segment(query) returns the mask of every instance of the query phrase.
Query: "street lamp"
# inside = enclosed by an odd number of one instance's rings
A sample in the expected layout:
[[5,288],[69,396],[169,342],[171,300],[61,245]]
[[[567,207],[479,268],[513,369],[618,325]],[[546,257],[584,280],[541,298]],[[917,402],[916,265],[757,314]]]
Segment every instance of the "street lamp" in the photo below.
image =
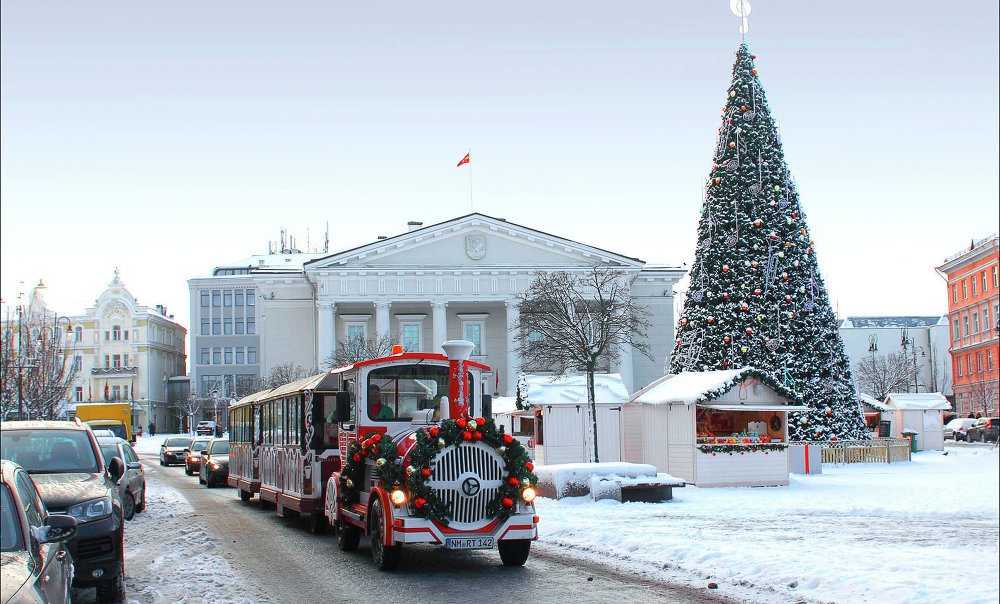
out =
[[902,346],[905,358],[906,350],[908,346],[912,352],[912,359],[914,380],[915,392],[919,394],[919,386],[917,364],[917,351],[920,351],[921,357],[926,357],[926,353],[922,346],[915,345],[915,339],[912,337],[908,337],[908,333],[906,328],[901,329],[901,348]]

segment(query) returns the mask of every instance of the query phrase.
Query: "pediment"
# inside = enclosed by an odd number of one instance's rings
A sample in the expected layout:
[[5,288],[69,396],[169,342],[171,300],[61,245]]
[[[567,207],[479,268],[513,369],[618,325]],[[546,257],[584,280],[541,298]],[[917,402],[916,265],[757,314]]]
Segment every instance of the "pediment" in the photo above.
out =
[[308,263],[305,267],[307,271],[347,269],[405,270],[430,267],[447,270],[538,269],[567,269],[601,264],[625,269],[643,267],[643,261],[480,214],[472,214],[342,252]]

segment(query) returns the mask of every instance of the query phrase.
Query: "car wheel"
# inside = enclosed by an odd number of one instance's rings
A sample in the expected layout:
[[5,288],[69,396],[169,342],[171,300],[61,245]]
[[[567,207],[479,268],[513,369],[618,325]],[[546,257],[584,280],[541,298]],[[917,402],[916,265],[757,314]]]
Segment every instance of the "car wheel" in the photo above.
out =
[[376,500],[372,505],[369,517],[371,522],[369,535],[371,542],[371,556],[374,563],[380,571],[389,571],[395,569],[399,562],[401,547],[398,543],[391,546],[386,546],[382,543],[385,530],[380,500]]
[[159,458],[159,465],[164,466],[166,466],[165,459],[163,455],[161,454]]
[[143,482],[142,491],[142,495],[141,499],[136,506],[136,513],[140,513],[144,511],[146,507],[146,500],[145,496],[146,492],[146,486]]
[[207,489],[208,488],[212,488],[215,486],[212,481],[211,478],[206,475],[206,478],[204,483]]
[[341,520],[338,528],[338,546],[341,551],[353,551],[357,549],[361,535],[361,529],[354,525]]
[[123,516],[125,520],[129,521],[134,518],[136,505],[134,497],[131,492],[126,491],[126,492],[122,498],[122,504]]
[[524,539],[522,540],[504,540],[498,541],[498,549],[501,560],[504,566],[523,566],[528,558],[530,551],[531,540]]
[[252,493],[248,491],[245,491],[241,489],[239,492],[239,494],[241,501],[246,502],[250,501],[252,497]]
[[108,580],[97,583],[97,600],[98,604],[119,604],[125,602],[126,597],[125,593],[124,574],[124,570],[121,570],[116,576]]
[[204,484],[206,484],[206,482],[204,478],[202,476],[200,472],[198,477],[199,483]]

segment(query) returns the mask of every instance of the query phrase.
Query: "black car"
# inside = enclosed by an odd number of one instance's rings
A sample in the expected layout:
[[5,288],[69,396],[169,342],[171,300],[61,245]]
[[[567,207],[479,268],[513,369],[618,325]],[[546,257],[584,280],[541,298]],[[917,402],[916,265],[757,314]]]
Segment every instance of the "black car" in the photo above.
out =
[[1000,436],[1000,418],[993,417],[981,418],[977,419],[975,424],[967,431],[967,440],[970,442],[996,442]]
[[175,464],[184,464],[187,454],[187,452],[191,445],[193,439],[189,437],[172,437],[166,439],[160,447],[159,462],[161,466],[167,466]]
[[2,562],[1,601],[5,604],[33,604],[39,602],[70,604],[70,586],[73,575],[73,563],[65,542],[77,532],[77,522],[73,517],[48,513],[30,476],[18,464],[3,460],[0,469],[0,543]]
[[96,440],[89,426],[80,422],[56,421],[7,421],[0,424],[0,457],[13,461],[29,472],[49,513],[72,516],[77,522],[77,533],[68,543],[75,567],[73,585],[79,587],[96,587],[98,600],[102,602],[120,602],[124,600],[123,513],[116,491],[117,482],[126,469],[120,459],[112,458],[105,463]]
[[228,485],[229,461],[229,439],[213,439],[202,453],[202,461],[199,473],[199,482],[204,483],[208,488],[219,484]]

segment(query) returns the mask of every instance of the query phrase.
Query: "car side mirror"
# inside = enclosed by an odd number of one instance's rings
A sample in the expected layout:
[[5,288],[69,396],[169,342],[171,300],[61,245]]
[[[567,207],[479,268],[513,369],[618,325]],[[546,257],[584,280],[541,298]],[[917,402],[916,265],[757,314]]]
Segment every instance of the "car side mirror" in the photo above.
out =
[[184,452],[189,453],[191,452],[190,448],[186,448],[185,447]]
[[339,391],[336,395],[336,402],[337,422],[346,422],[350,420],[351,405],[350,395],[347,391]]
[[206,450],[202,452],[201,456],[206,460],[210,458],[210,455],[208,451]]
[[78,529],[77,520],[73,517],[68,515],[54,514],[50,514],[47,518],[43,533],[38,540],[40,544],[60,542],[67,541],[76,535]]
[[125,472],[125,466],[123,461],[117,457],[113,457],[108,464],[107,472],[113,479],[113,480],[117,482]]

